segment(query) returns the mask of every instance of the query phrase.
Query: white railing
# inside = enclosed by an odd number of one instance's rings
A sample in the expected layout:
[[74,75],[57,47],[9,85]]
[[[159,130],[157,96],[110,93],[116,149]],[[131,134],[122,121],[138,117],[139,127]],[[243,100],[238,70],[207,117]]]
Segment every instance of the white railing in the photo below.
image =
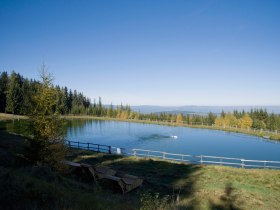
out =
[[134,149],[122,148],[105,145],[72,141],[66,140],[65,143],[68,147],[81,149],[104,153],[124,155],[130,156],[134,156],[148,158],[155,158],[165,160],[180,162],[198,164],[207,164],[222,165],[239,167],[246,168],[263,168],[280,169],[280,161],[253,160],[248,160],[240,158],[233,158],[217,156],[195,155],[170,153],[161,151],[148,150],[140,149]]
[[137,157],[155,158],[180,162],[184,162],[198,164],[208,164],[221,165],[236,166],[244,168],[263,168],[280,169],[280,161],[276,161],[256,160],[249,160],[238,158],[233,158],[217,156],[194,155],[178,154],[170,153],[166,152],[149,150],[135,149],[131,149],[132,152],[128,155],[139,156]]

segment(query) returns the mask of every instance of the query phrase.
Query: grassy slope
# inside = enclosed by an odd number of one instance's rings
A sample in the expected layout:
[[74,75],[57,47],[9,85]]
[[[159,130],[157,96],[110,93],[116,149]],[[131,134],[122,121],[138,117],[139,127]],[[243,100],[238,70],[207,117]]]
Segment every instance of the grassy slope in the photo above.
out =
[[[15,209],[23,208],[30,209],[42,208],[47,209],[139,209],[142,204],[149,208],[157,206],[157,201],[163,203],[163,199],[157,199],[157,197],[151,197],[144,202],[140,202],[140,197],[144,194],[150,193],[153,195],[158,192],[161,198],[167,195],[174,199],[169,199],[169,205],[165,209],[279,209],[280,197],[280,171],[274,170],[240,169],[221,166],[210,166],[190,165],[147,159],[143,159],[132,157],[126,157],[76,150],[70,150],[66,159],[81,162],[86,162],[94,165],[98,164],[107,165],[119,171],[142,177],[144,180],[143,186],[123,196],[119,193],[112,190],[111,185],[105,181],[100,180],[97,184],[82,182],[71,176],[67,175],[60,175],[52,172],[45,168],[35,167],[29,165],[24,167],[14,165],[12,152],[23,152],[22,147],[22,137],[8,134],[3,130],[0,130],[0,159],[11,157],[8,161],[0,162],[0,205],[6,209],[12,208]],[[179,194],[179,202],[173,201]]]
[[0,113],[0,121],[7,120],[16,120],[23,119],[27,119],[27,117],[26,116],[16,115],[8,114],[4,113]]

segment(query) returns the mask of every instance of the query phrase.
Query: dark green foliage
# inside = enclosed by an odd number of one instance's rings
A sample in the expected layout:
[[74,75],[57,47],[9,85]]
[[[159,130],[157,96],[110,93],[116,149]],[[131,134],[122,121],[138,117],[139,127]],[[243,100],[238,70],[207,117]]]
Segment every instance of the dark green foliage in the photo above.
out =
[[0,112],[5,112],[6,108],[6,93],[8,85],[8,78],[9,80],[7,72],[2,72],[0,76]]
[[20,114],[21,106],[23,99],[23,93],[22,89],[23,81],[23,77],[18,74],[17,74],[14,72],[12,72],[8,84],[6,96],[6,112],[9,113],[16,114]]
[[209,113],[208,114],[208,118],[207,122],[210,126],[211,125],[215,123],[215,120],[216,116],[211,112]]
[[253,121],[253,125],[251,126],[255,129],[259,129],[257,130],[263,129],[267,128],[266,127],[265,123],[261,120],[257,119],[254,119]]

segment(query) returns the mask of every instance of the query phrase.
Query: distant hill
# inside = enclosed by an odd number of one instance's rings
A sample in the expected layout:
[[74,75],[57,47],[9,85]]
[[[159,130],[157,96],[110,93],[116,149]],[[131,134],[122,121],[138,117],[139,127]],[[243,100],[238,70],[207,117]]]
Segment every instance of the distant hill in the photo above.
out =
[[143,113],[149,113],[153,112],[155,113],[159,112],[176,113],[181,113],[188,114],[186,113],[193,114],[206,114],[210,112],[217,114],[220,114],[223,110],[226,112],[231,112],[234,110],[243,111],[241,110],[249,111],[252,109],[261,109],[259,108],[265,109],[270,113],[280,114],[280,106],[159,106],[147,105],[144,105],[140,106],[131,106],[132,110],[135,111]]

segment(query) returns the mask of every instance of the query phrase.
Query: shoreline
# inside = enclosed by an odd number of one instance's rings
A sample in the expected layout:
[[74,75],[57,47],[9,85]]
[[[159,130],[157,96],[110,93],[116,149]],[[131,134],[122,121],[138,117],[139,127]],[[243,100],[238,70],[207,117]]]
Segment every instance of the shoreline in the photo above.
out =
[[242,130],[238,128],[225,128],[214,126],[199,125],[179,124],[169,122],[153,121],[146,120],[126,119],[113,118],[105,117],[100,117],[84,115],[63,115],[62,117],[66,119],[85,119],[106,120],[112,121],[129,122],[137,123],[150,124],[161,125],[177,127],[199,128],[201,129],[216,130],[228,132],[238,133],[245,134],[253,136],[261,137],[262,138],[279,142],[280,140],[280,134],[274,134],[272,135],[265,131],[261,132],[250,130]]
[[[183,124],[183,123],[178,124],[169,122],[155,121],[146,120],[128,119],[113,118],[107,117],[101,117],[85,115],[61,115],[62,118],[67,119],[82,119],[87,120],[85,119],[104,120],[114,121],[125,122],[131,122],[136,123],[151,124],[168,126],[179,127],[197,128],[201,129],[216,130],[223,131],[227,132],[240,133],[248,135],[260,137],[266,139],[275,141],[279,142],[280,140],[280,134],[272,134],[265,131],[261,132],[260,131],[248,130],[242,130],[239,128],[226,128],[214,126],[198,125]],[[28,117],[26,116],[17,115],[2,113],[0,113],[0,121],[13,120],[17,120],[28,119]]]

